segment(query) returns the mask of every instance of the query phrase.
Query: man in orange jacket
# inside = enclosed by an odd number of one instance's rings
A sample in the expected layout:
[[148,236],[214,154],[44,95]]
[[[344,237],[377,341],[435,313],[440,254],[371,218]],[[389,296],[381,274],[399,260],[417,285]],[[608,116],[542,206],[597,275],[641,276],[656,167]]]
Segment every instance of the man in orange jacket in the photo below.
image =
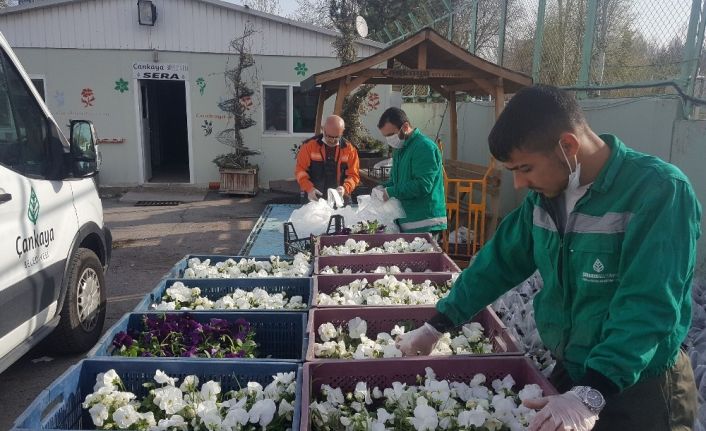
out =
[[306,193],[309,201],[315,201],[325,193],[327,189],[332,188],[337,189],[346,202],[350,202],[351,194],[360,182],[359,169],[359,160],[357,150],[351,143],[342,137],[345,126],[343,119],[336,115],[331,115],[326,119],[322,133],[304,141],[298,152],[295,173],[296,178],[301,190]]

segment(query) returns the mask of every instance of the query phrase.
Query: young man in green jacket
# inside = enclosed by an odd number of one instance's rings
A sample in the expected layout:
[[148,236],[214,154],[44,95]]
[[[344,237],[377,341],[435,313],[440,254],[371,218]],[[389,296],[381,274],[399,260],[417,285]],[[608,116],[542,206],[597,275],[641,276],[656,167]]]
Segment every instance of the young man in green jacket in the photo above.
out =
[[680,348],[691,323],[691,284],[695,264],[696,242],[700,235],[701,208],[685,175],[678,168],[657,158],[629,149],[615,135],[597,135],[590,129],[574,97],[554,87],[536,86],[521,90],[510,101],[489,135],[490,152],[514,174],[514,187],[531,189],[523,204],[505,218],[492,239],[479,251],[472,265],[462,273],[448,296],[437,303],[437,315],[428,323],[397,340],[403,354],[427,354],[444,331],[461,324],[538,269],[545,283],[533,301],[537,327],[544,343],[558,360],[551,379],[562,394],[524,403],[530,408],[540,409],[529,430],[692,430],[696,411],[696,389],[689,359]]
[[373,192],[385,201],[391,197],[398,198],[407,216],[397,221],[402,232],[430,232],[436,235],[447,228],[446,197],[444,189],[443,164],[441,153],[438,147],[433,141],[411,125],[406,113],[399,108],[391,107],[384,112],[379,120],[378,127],[388,143],[393,149],[393,163],[390,174],[390,180],[383,186],[378,186]]

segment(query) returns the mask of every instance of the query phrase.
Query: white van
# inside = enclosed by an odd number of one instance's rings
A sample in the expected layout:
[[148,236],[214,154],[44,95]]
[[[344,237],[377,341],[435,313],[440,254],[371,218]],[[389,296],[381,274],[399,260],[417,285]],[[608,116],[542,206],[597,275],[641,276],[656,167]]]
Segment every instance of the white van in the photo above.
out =
[[101,333],[105,316],[106,296],[104,274],[110,259],[112,238],[109,230],[104,226],[102,207],[94,178],[99,167],[93,127],[89,121],[70,121],[70,140],[66,139],[3,36],[0,32],[0,373],[52,332],[51,346],[58,352],[77,352],[86,350],[93,346]]

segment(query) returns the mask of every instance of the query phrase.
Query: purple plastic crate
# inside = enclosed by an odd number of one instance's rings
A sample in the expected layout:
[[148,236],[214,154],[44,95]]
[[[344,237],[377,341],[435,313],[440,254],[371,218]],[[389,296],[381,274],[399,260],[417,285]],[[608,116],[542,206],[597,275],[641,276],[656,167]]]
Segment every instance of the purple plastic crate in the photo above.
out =
[[346,269],[350,269],[355,273],[371,273],[380,266],[397,266],[404,272],[407,268],[411,268],[413,273],[435,272],[439,273],[450,272],[460,272],[459,268],[456,264],[450,257],[443,253],[404,253],[402,254],[370,254],[335,256],[320,256],[315,258],[314,269],[314,274],[320,274],[322,269],[328,266],[332,267],[337,266],[339,271]]
[[558,393],[551,384],[535,367],[529,359],[519,356],[487,357],[473,357],[464,356],[439,358],[418,357],[407,360],[372,361],[322,361],[305,363],[303,373],[301,424],[300,429],[305,430],[311,429],[310,424],[309,405],[318,396],[322,385],[326,384],[335,388],[340,387],[344,393],[353,391],[357,382],[366,382],[369,389],[377,386],[382,390],[389,387],[396,381],[410,385],[417,385],[416,376],[425,376],[425,367],[431,367],[439,379],[468,382],[478,373],[485,373],[487,386],[495,379],[501,379],[510,374],[516,382],[515,389],[519,389],[528,384],[537,384],[542,388],[544,395],[553,395]]
[[[402,238],[408,242],[412,242],[416,238],[421,238],[426,240],[434,246],[436,252],[442,252],[442,250],[429,233],[422,233],[412,234],[399,233],[395,234],[361,234],[349,235],[319,236],[314,238],[314,256],[320,256],[322,247],[343,245],[349,239],[353,239],[356,241],[364,241],[372,247],[382,247],[385,242],[392,241]],[[365,253],[368,254],[378,255],[381,253]]]
[[[350,305],[341,306],[333,305],[326,305],[324,306],[318,305],[318,297],[319,293],[332,294],[338,287],[346,285],[356,280],[365,279],[370,283],[376,280],[384,278],[385,274],[347,274],[343,275],[318,275],[313,278],[313,306],[321,308],[339,308],[343,307],[352,308],[356,306]],[[399,280],[410,280],[416,284],[422,283],[427,280],[439,285],[444,284],[454,276],[450,273],[407,273],[392,275]],[[410,307],[405,305],[399,305],[393,307]],[[370,307],[363,305],[362,307]]]
[[[367,333],[369,338],[374,338],[380,332],[389,332],[400,322],[410,322],[417,327],[421,326],[436,314],[436,309],[432,306],[408,306],[403,308],[381,307],[322,309],[315,309],[310,312],[307,327],[309,341],[306,356],[306,361],[323,361],[314,357],[314,344],[321,341],[318,337],[317,329],[321,324],[329,322],[337,326],[341,326],[345,329],[348,322],[358,316],[367,322]],[[476,355],[472,356],[507,355],[522,355],[523,351],[517,344],[515,339],[509,333],[506,327],[492,309],[486,307],[470,320],[480,323],[484,328],[485,336],[489,338],[493,345],[493,354]],[[388,361],[395,359],[387,358],[382,360]],[[409,360],[410,356],[402,359]],[[370,359],[376,361],[380,359]]]

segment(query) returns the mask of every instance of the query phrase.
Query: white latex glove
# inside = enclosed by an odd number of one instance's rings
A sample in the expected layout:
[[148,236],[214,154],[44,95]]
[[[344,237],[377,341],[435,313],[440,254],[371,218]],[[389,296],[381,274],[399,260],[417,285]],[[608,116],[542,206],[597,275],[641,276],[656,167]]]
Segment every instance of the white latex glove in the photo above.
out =
[[523,403],[526,407],[534,409],[541,409],[531,422],[528,431],[554,431],[556,430],[587,431],[592,430],[598,420],[598,416],[587,408],[581,401],[578,396],[572,392],[567,392],[560,395],[556,395],[529,400],[525,400]]
[[314,188],[309,192],[307,194],[309,201],[316,201],[320,198],[319,197],[323,196],[322,192],[315,188]]
[[443,335],[428,323],[423,324],[425,325],[401,335],[396,338],[396,347],[402,352],[403,356],[429,355],[434,348],[436,344]]
[[336,189],[340,195],[343,196],[345,195],[345,188],[342,186],[340,186]]

